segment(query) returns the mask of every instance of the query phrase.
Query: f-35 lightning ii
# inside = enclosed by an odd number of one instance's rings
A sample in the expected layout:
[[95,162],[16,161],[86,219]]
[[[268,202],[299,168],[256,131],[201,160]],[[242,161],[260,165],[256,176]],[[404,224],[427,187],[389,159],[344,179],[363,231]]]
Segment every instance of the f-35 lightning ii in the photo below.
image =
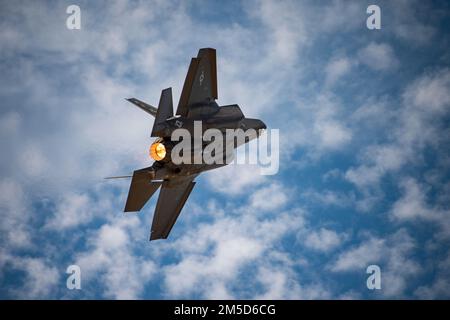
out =
[[[163,239],[167,238],[195,184],[194,179],[202,172],[226,165],[229,162],[208,164],[203,163],[175,164],[171,157],[171,151],[178,142],[171,139],[172,133],[178,129],[185,129],[194,134],[194,121],[201,121],[202,127],[201,135],[205,130],[213,128],[225,133],[227,129],[240,129],[244,130],[253,129],[258,133],[254,136],[246,139],[245,143],[261,134],[266,126],[261,120],[246,118],[237,104],[220,106],[215,101],[218,97],[217,81],[216,50],[211,48],[204,48],[199,50],[197,57],[192,58],[184,84],[175,115],[173,113],[172,89],[168,88],[163,90],[157,108],[135,98],[131,98],[127,100],[156,118],[150,136],[158,138],[150,145],[150,156],[156,161],[149,167],[137,170],[133,172],[131,183],[124,211],[129,212],[140,211],[153,194],[161,187],[151,228],[150,240]],[[234,141],[231,149],[233,153],[235,148],[240,144]]]

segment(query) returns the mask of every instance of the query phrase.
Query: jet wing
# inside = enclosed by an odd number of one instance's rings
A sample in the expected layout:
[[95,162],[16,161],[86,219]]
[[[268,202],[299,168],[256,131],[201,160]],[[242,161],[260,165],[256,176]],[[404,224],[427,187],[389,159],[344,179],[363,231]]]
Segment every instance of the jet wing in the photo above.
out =
[[195,184],[194,179],[197,175],[192,175],[185,177],[179,177],[163,182],[156,207],[151,229],[150,241],[158,239],[166,239],[168,236],[180,213]]
[[192,58],[187,75],[185,80],[176,114],[186,117],[190,106],[199,103],[212,101],[218,98],[217,85],[216,50],[211,48],[204,48],[199,50],[198,56],[196,58]]

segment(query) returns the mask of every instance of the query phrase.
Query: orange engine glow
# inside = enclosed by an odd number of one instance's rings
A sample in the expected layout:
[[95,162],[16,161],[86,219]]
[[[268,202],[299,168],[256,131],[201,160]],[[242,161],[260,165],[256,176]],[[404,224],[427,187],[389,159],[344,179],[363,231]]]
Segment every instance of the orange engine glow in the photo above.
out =
[[150,147],[150,156],[156,161],[160,161],[164,159],[166,155],[166,150],[165,145],[158,141],[155,141]]

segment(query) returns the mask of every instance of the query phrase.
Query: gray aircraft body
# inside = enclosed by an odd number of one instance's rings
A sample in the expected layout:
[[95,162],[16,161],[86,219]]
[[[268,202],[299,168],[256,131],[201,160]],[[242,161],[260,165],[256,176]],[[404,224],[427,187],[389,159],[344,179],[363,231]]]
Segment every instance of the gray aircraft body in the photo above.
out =
[[[192,58],[175,115],[173,113],[173,105],[171,88],[164,89],[161,94],[158,109],[135,98],[126,99],[140,108],[155,117],[151,136],[157,138],[150,148],[150,155],[156,161],[149,167],[137,170],[133,172],[131,183],[124,211],[129,212],[140,211],[153,194],[161,187],[154,215],[151,229],[150,240],[163,239],[167,238],[195,184],[194,179],[202,172],[226,165],[229,162],[207,164],[203,160],[201,163],[177,164],[171,159],[170,151],[179,142],[171,140],[172,132],[177,129],[186,129],[194,135],[194,121],[201,121],[201,135],[208,129],[217,129],[224,133],[229,129],[240,129],[244,130],[253,129],[257,132],[256,136],[248,137],[243,143],[258,136],[266,127],[262,120],[246,118],[237,104],[220,106],[214,101],[218,98],[217,87],[216,50],[211,48],[204,48],[199,50],[197,57]],[[233,140],[232,152],[240,144]],[[226,142],[222,153],[225,155]],[[202,148],[208,143],[203,142]]]

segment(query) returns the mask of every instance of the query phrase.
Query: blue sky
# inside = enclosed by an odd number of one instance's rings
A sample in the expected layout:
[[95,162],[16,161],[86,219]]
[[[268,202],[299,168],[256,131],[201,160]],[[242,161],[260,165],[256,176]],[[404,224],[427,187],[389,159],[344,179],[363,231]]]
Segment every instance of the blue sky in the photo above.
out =
[[[243,1],[109,1],[20,1],[0,3],[0,130],[2,155],[0,159],[0,298],[65,299],[164,299],[168,298],[293,299],[450,299],[450,207],[450,153],[449,109],[450,105],[449,4],[443,1]],[[157,105],[161,89],[172,86],[176,105],[189,62],[201,47],[215,47],[218,59],[219,105],[238,103],[247,117],[261,118],[271,128],[280,129],[280,171],[274,176],[260,176],[253,166],[229,166],[202,175],[168,240],[147,242],[156,199],[152,199],[139,214],[123,214],[129,181],[103,181],[105,176],[126,174],[151,164],[147,153],[153,119],[123,99],[132,96]],[[67,290],[65,269],[74,263],[81,267],[82,290]],[[374,263],[381,268],[382,290],[366,289],[366,267]],[[81,30],[66,29],[66,7],[72,3],[81,7]],[[366,29],[366,7],[372,3],[381,7],[381,30]]]

